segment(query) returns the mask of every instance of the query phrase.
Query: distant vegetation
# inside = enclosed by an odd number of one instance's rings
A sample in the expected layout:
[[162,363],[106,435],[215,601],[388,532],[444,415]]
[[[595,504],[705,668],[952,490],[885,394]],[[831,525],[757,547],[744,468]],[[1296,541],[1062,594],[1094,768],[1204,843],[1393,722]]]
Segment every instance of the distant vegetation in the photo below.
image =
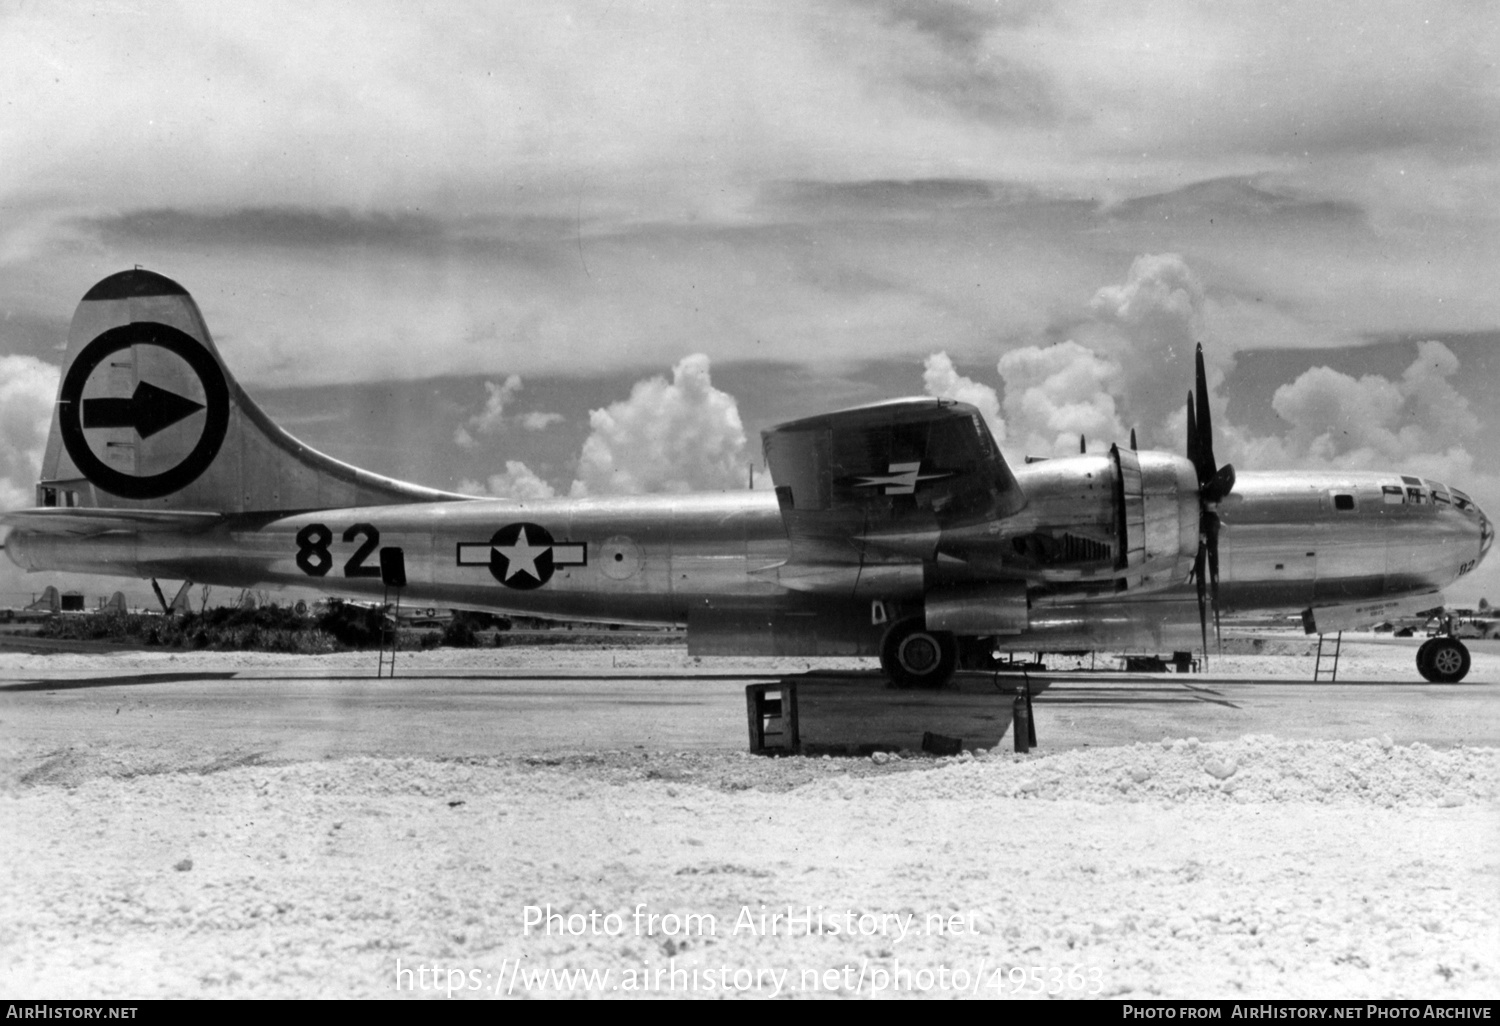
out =
[[[42,622],[36,634],[49,638],[190,649],[263,651],[314,654],[380,646],[385,614],[381,609],[330,599],[304,611],[272,604],[251,608],[219,607],[167,616],[161,614],[103,610],[86,614],[54,614]],[[513,633],[510,619],[458,611],[440,629],[418,630],[402,628],[398,647],[404,650],[434,648],[440,646],[471,648],[486,645],[570,643],[603,640],[593,632],[607,629],[592,624],[576,634],[565,625],[517,617]],[[672,641],[675,635],[667,632],[640,641]],[[624,641],[626,636],[614,635],[606,639]]]
[[170,616],[107,610],[85,615],[54,615],[43,622],[38,632],[43,637],[73,640],[112,641],[127,644],[197,649],[274,651],[311,654],[329,652],[346,647],[360,647],[378,637],[380,611],[338,603],[320,614],[298,613],[295,609],[271,605],[252,609],[216,608]]
[[[222,607],[170,616],[108,610],[86,615],[56,615],[45,620],[38,633],[44,637],[74,640],[112,641],[135,645],[218,650],[250,650],[310,654],[379,646],[384,615],[381,610],[333,600],[309,612],[298,612],[295,608],[269,605],[249,609]],[[443,642],[443,634],[437,631],[416,632],[402,631],[401,647],[434,647]]]

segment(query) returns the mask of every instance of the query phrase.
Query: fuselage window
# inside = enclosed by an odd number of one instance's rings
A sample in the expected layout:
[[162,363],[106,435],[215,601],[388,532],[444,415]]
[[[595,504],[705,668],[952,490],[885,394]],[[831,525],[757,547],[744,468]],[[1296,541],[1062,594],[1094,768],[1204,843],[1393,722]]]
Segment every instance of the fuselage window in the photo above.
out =
[[1336,494],[1334,497],[1334,506],[1336,510],[1343,511],[1351,511],[1355,509],[1355,500],[1353,495],[1345,494]]
[[1404,495],[1402,490],[1399,486],[1389,485],[1382,486],[1383,500],[1386,504],[1400,504],[1404,502]]
[[1416,505],[1420,505],[1424,503],[1424,494],[1421,488],[1417,487],[1407,487],[1407,499],[1410,504]]

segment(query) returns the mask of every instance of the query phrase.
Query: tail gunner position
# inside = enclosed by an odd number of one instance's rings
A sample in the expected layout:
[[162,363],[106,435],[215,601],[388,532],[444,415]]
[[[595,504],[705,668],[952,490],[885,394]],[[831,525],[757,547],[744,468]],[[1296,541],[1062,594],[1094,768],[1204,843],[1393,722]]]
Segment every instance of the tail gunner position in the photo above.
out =
[[[765,431],[764,445],[776,492],[521,501],[471,498],[373,475],[310,449],[273,423],[232,378],[191,296],[174,281],[139,268],[104,278],[85,295],[74,317],[35,508],[5,513],[7,555],[23,569],[176,579],[234,587],[305,586],[369,600],[382,595],[381,562],[405,567],[406,596],[424,605],[605,622],[683,624],[696,655],[878,655],[887,673],[902,685],[937,686],[971,651],[1205,647],[1222,613],[1301,612],[1308,632],[1340,631],[1442,604],[1441,589],[1476,567],[1493,542],[1493,524],[1464,492],[1424,477],[1394,472],[1241,472],[1216,462],[1201,349],[1188,414],[1186,456],[1124,447],[1010,469],[974,407],[938,398],[906,399],[806,418]],[[1418,670],[1430,681],[1457,681],[1467,673],[1470,657],[1458,639],[1440,636],[1418,650]]]

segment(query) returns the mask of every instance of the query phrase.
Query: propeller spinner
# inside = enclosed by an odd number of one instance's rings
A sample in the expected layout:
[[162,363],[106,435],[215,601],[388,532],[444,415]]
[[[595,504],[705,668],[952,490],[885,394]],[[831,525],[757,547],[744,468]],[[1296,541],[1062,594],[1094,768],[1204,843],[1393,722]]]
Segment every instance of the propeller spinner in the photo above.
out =
[[1192,573],[1195,580],[1205,658],[1207,654],[1207,616],[1210,603],[1214,616],[1216,640],[1220,637],[1219,602],[1219,560],[1218,545],[1220,521],[1216,506],[1232,491],[1235,481],[1235,472],[1232,465],[1217,466],[1214,458],[1211,416],[1202,346],[1196,349],[1196,397],[1190,392],[1187,401],[1187,457],[1194,467],[1198,481],[1200,519],[1199,542]]

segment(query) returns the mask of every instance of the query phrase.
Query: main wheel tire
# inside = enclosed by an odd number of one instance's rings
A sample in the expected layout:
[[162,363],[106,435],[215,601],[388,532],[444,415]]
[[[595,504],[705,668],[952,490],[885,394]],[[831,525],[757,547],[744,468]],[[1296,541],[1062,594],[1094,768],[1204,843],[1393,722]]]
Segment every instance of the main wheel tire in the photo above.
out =
[[951,678],[957,663],[957,642],[950,632],[928,630],[920,618],[912,618],[895,623],[888,630],[881,644],[881,663],[885,672],[897,686],[928,689],[940,688]]
[[1429,656],[1436,638],[1425,640],[1419,647],[1415,655],[1416,664],[1420,674],[1427,680],[1432,680],[1430,673]]
[[1466,647],[1456,639],[1449,637],[1440,637],[1429,640],[1418,651],[1418,668],[1424,678],[1433,683],[1457,683],[1467,675],[1471,666],[1471,657]]

